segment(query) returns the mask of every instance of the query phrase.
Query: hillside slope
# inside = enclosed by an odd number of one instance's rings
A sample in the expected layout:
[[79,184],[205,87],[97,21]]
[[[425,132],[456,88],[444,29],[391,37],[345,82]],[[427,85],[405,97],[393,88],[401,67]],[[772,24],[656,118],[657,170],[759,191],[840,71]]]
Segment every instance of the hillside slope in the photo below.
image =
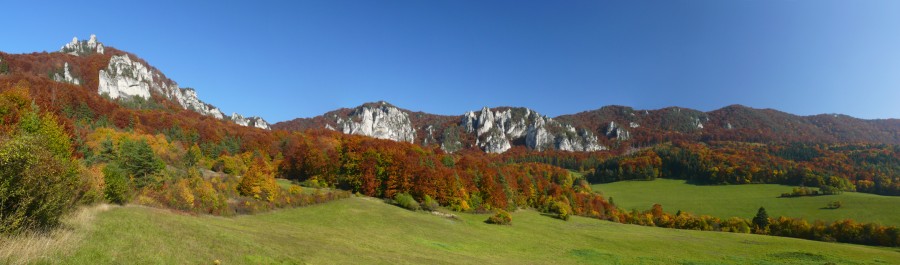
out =
[[399,263],[438,264],[564,264],[579,263],[602,264],[670,264],[674,263],[717,264],[893,264],[900,262],[900,254],[896,250],[872,247],[743,234],[689,231],[635,226],[577,217],[566,223],[528,210],[514,213],[512,226],[485,225],[486,215],[458,214],[461,220],[453,220],[422,212],[412,212],[386,204],[377,199],[357,197],[319,205],[264,214],[226,218],[177,214],[164,210],[130,206],[114,209],[99,215],[93,228],[88,231],[84,241],[70,254],[56,257],[67,263],[85,264],[138,263],[183,263],[200,264],[220,260],[222,264],[335,263],[395,264]]

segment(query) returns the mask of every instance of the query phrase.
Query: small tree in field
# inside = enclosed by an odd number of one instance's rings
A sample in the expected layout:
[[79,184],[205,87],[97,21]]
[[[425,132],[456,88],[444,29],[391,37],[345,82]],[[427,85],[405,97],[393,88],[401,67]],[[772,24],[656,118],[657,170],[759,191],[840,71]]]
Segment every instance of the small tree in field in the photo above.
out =
[[760,207],[757,214],[756,215],[752,220],[753,223],[758,231],[765,231],[765,230],[768,226],[770,222],[769,217],[764,207]]

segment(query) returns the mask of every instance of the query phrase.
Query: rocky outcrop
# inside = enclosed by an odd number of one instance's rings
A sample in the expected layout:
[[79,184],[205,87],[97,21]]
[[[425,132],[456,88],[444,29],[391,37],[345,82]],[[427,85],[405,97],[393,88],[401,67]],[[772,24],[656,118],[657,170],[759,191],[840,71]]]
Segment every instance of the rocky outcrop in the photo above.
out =
[[[99,94],[107,96],[112,99],[129,99],[135,97],[150,99],[153,92],[175,102],[186,109],[219,119],[226,119],[225,114],[216,107],[200,100],[195,90],[190,88],[181,88],[173,81],[167,78],[160,72],[139,61],[134,60],[126,54],[111,56],[107,68],[99,70],[98,85],[97,90]],[[79,41],[76,36],[71,42],[61,47],[60,52],[78,56],[84,56],[94,54],[103,54],[105,49],[102,43],[98,42],[95,35],[91,35],[90,39],[86,41]],[[61,70],[51,76],[54,80],[78,85],[84,82],[80,79],[74,76],[67,61]],[[232,119],[238,124],[260,128],[269,129],[269,124],[260,117],[245,118],[237,114],[240,119]]]
[[368,136],[383,139],[406,142],[415,142],[416,129],[414,129],[407,113],[383,101],[372,104],[365,104],[355,109],[345,118],[340,117],[336,117],[337,130],[347,134],[352,134]]
[[104,54],[104,47],[102,43],[98,42],[96,36],[92,34],[88,41],[79,41],[77,37],[73,37],[72,42],[66,44],[60,48],[60,52],[69,54],[77,56],[90,55],[95,53],[100,54]]
[[195,90],[188,88],[179,88],[176,83],[163,77],[158,71],[154,70],[139,62],[133,60],[127,55],[118,55],[111,58],[107,68],[99,71],[99,80],[98,93],[106,95],[113,99],[136,97],[147,99],[151,98],[151,92],[155,92],[178,103],[186,109],[219,119],[224,119],[225,115],[221,110],[209,104],[204,103],[198,98]]
[[80,85],[81,82],[80,79],[74,77],[71,72],[70,69],[68,62],[66,62],[61,73],[59,72],[53,74],[52,78],[54,81],[61,82],[69,83],[77,85]]
[[109,96],[112,99],[117,99],[125,97],[141,97],[146,99],[150,98],[151,86],[156,90],[170,89],[166,83],[159,80],[154,80],[153,75],[145,65],[138,62],[133,62],[128,55],[121,55],[119,56],[112,56],[106,69],[99,71],[99,80],[98,93]]
[[[606,132],[606,136],[610,138],[614,138],[621,141],[629,140],[632,137],[629,131],[623,128],[613,121],[611,121],[607,127]],[[633,128],[636,128],[636,126],[629,126]],[[631,124],[637,124],[632,122]]]
[[230,118],[233,122],[239,125],[269,130],[271,126],[265,120],[260,117],[245,117],[237,113],[233,113]]
[[548,150],[552,149],[568,151],[597,151],[606,149],[599,144],[596,136],[586,129],[577,130],[570,125],[563,124],[526,108],[509,108],[493,111],[485,107],[479,111],[470,111],[463,115],[460,125],[469,133],[476,134],[476,145],[488,153],[502,153],[511,148],[513,142],[524,141],[527,148],[535,150]]

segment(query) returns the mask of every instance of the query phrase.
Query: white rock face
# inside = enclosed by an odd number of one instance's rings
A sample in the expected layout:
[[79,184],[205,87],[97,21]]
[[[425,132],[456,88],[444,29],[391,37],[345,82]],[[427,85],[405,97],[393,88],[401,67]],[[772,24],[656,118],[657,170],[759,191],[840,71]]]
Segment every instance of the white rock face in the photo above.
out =
[[66,44],[60,48],[60,52],[69,54],[77,56],[85,55],[89,55],[94,53],[103,54],[104,52],[104,47],[102,43],[98,42],[96,36],[92,34],[88,41],[80,41],[74,36],[72,42]]
[[429,125],[425,127],[425,130],[426,134],[424,139],[423,140],[423,145],[426,146],[436,143],[437,141],[434,136],[434,127],[433,125]]
[[239,125],[269,130],[270,128],[269,124],[265,120],[260,117],[255,117],[257,116],[247,118],[237,113],[233,113],[230,118],[235,123]]
[[608,137],[616,138],[615,139],[624,141],[625,140],[629,140],[631,137],[630,132],[621,127],[616,123],[612,120],[607,128],[606,135]]
[[53,76],[53,80],[59,82],[64,82],[74,84],[76,85],[80,85],[80,80],[76,78],[71,74],[69,66],[67,62],[64,65],[64,70],[63,74],[55,73]]
[[[108,68],[99,71],[99,78],[98,93],[107,95],[113,99],[136,97],[150,99],[152,93],[156,93],[176,102],[184,108],[205,115],[221,119],[226,117],[224,113],[216,107],[200,100],[195,90],[190,88],[181,88],[174,82],[166,78],[160,73],[139,62],[133,60],[127,55],[111,56]],[[245,118],[239,115],[241,119],[231,119],[237,123],[246,126],[251,126],[264,129],[270,129],[269,124],[260,117]]]
[[501,153],[510,149],[512,141],[524,139],[527,147],[534,150],[544,150],[553,149],[569,151],[598,151],[606,148],[598,144],[597,137],[586,130],[581,130],[577,132],[575,128],[568,125],[564,125],[552,119],[526,108],[513,108],[504,110],[492,111],[486,107],[479,112],[471,111],[464,114],[461,123],[461,127],[465,128],[467,132],[476,134],[476,145],[490,153]]
[[[151,99],[151,93],[156,93],[176,102],[184,108],[190,110],[219,119],[225,119],[225,114],[217,108],[200,100],[195,90],[188,88],[181,88],[174,82],[164,77],[160,72],[132,59],[127,55],[117,55],[111,57],[107,68],[99,71],[98,93],[107,95],[113,99],[139,97],[146,99]],[[78,56],[104,53],[104,45],[97,41],[96,35],[91,35],[89,41],[79,41],[76,37],[69,43],[61,47],[60,52],[66,53]],[[77,85],[81,83],[81,80],[73,76],[67,62],[61,74],[54,74],[53,79],[57,81],[72,83]],[[269,129],[269,124],[260,117],[245,118],[241,115],[239,124],[246,126],[253,126],[258,128]]]
[[406,142],[414,142],[416,131],[412,126],[408,114],[384,102],[380,102],[375,104],[364,105],[357,108],[351,113],[347,119],[337,118],[336,122],[341,132],[348,134],[352,134],[368,136],[383,139]]
[[[98,93],[103,94],[108,94],[109,98],[116,99],[126,97],[133,97],[138,96],[146,99],[150,98],[151,83],[154,83],[152,75],[147,67],[140,63],[134,62],[126,55],[114,56],[110,59],[107,69],[99,71],[99,80]],[[152,84],[158,88],[164,84]]]

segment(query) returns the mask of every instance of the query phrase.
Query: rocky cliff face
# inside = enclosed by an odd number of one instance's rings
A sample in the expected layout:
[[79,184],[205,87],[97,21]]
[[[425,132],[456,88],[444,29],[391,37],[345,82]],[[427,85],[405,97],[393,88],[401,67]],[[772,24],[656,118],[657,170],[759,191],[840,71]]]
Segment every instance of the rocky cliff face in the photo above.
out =
[[356,108],[346,117],[335,117],[336,129],[344,133],[349,134],[363,135],[383,139],[387,139],[396,141],[411,142],[415,141],[416,130],[414,129],[407,113],[383,101],[372,104],[365,104]]
[[275,124],[275,129],[300,130],[323,128],[339,131],[346,133],[420,144],[427,146],[438,146],[445,151],[452,153],[466,148],[475,147],[491,153],[502,153],[517,145],[523,145],[530,149],[537,150],[590,151],[606,150],[606,147],[600,144],[596,135],[590,131],[557,121],[526,108],[502,108],[490,109],[486,107],[479,111],[471,111],[459,116],[448,116],[429,114],[401,109],[382,101],[374,103],[367,103],[353,109],[344,109],[330,112],[325,115],[311,118],[303,118]]
[[98,42],[96,36],[92,34],[88,41],[79,41],[77,37],[73,37],[72,42],[66,44],[60,48],[60,52],[75,55],[75,56],[88,55],[96,53],[100,54],[104,54],[104,47],[102,43]]
[[[631,134],[627,129],[623,128],[618,124],[614,121],[610,121],[609,125],[607,126],[606,133],[606,137],[612,138],[623,141],[631,139]],[[640,126],[636,124],[638,123],[630,122],[630,128],[636,128]]]
[[99,72],[99,82],[98,93],[107,95],[113,99],[132,97],[141,97],[149,100],[152,91],[158,93],[171,100],[175,101],[185,108],[206,115],[221,119],[225,117],[224,113],[216,107],[202,102],[198,98],[195,90],[187,88],[179,88],[177,84],[170,80],[164,78],[158,71],[152,70],[142,63],[133,60],[127,55],[117,55],[111,57],[108,67]]
[[269,130],[271,129],[269,124],[266,121],[259,117],[253,116],[255,117],[245,117],[237,113],[232,113],[230,119],[235,123],[239,125],[264,129]]
[[[218,108],[200,100],[195,90],[190,88],[181,88],[173,81],[167,78],[157,70],[153,69],[141,62],[134,60],[127,54],[111,56],[107,67],[99,71],[98,86],[97,90],[99,94],[106,95],[112,99],[138,97],[149,99],[152,93],[156,93],[176,102],[184,108],[190,110],[219,119],[226,119],[225,114]],[[76,37],[72,43],[66,44],[60,51],[76,55],[88,55],[95,52],[102,54],[104,50],[102,43],[97,42],[96,36],[92,35],[89,41],[78,41]],[[236,115],[241,119],[233,119],[237,124],[265,129],[269,129],[269,124],[260,117],[245,118],[240,115]],[[67,63],[63,72],[58,78],[54,77],[58,81],[68,82],[78,84],[79,80],[71,76]]]
[[492,110],[485,107],[480,111],[471,111],[464,114],[461,123],[461,127],[465,128],[467,132],[476,134],[477,140],[475,144],[487,152],[494,153],[501,153],[511,148],[513,142],[524,140],[527,148],[535,150],[547,150],[552,149],[568,151],[597,151],[607,149],[603,146],[599,145],[597,137],[589,131],[583,129],[577,130],[571,125],[561,123],[526,108],[512,108]]

